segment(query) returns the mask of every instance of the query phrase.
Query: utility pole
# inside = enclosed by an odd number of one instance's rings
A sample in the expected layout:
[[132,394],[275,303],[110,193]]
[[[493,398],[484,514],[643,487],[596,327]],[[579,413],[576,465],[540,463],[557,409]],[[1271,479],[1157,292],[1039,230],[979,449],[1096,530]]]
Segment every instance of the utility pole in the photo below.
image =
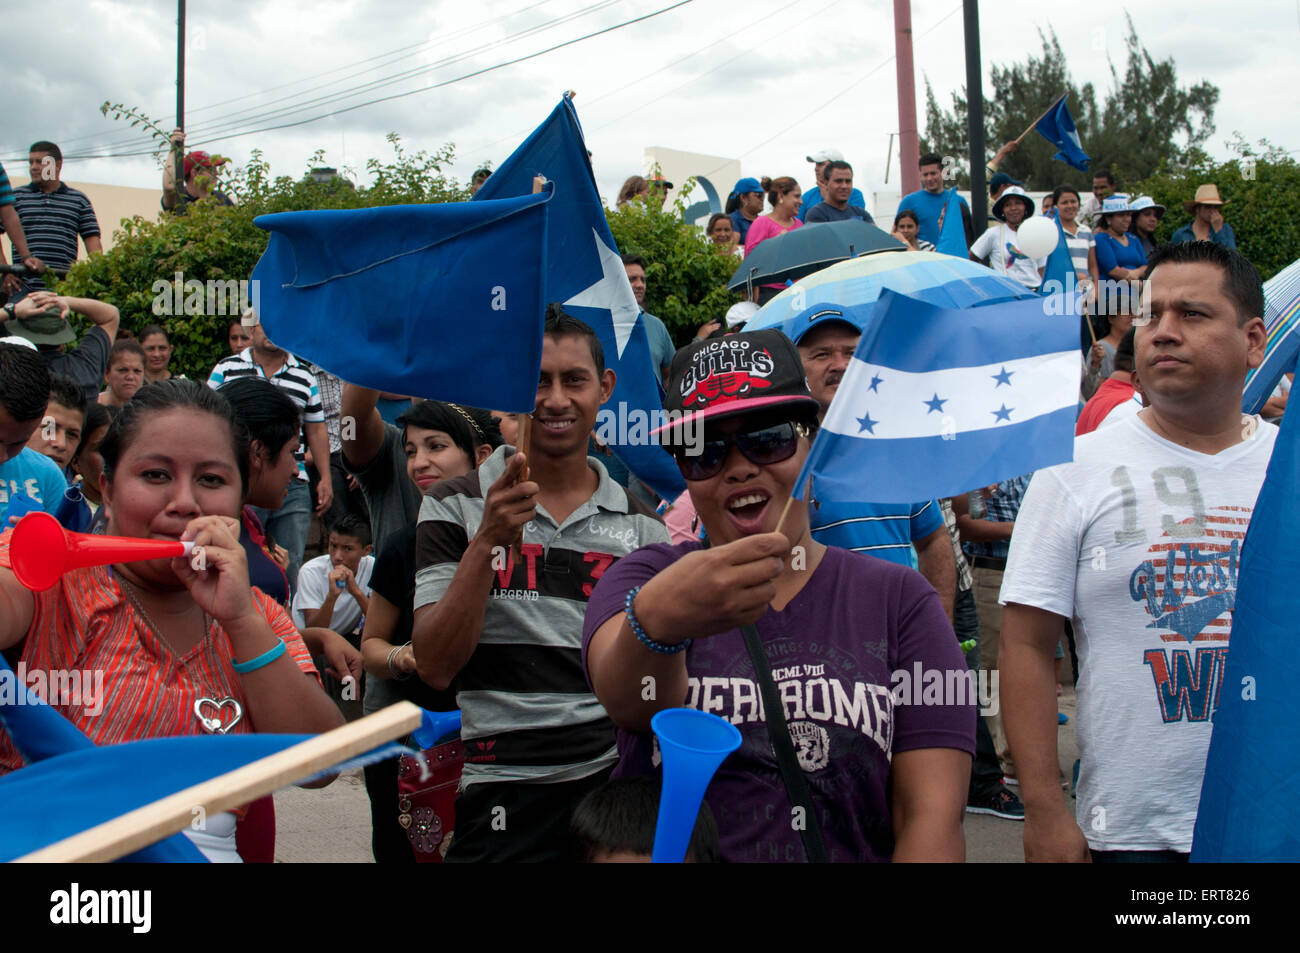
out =
[[[185,49],[186,19],[186,0],[178,0],[177,63],[176,94],[176,128],[184,130]],[[172,156],[175,188],[178,196],[184,191],[183,152],[179,143],[172,143]]]
[[963,0],[968,112],[968,126],[971,198],[970,205],[973,224],[977,235],[984,229],[988,216],[987,209],[988,195],[985,171],[984,113],[983,108],[978,5],[977,0]]
[[902,194],[906,195],[919,189],[919,143],[917,126],[910,0],[894,0],[894,17],[900,146],[901,180]]

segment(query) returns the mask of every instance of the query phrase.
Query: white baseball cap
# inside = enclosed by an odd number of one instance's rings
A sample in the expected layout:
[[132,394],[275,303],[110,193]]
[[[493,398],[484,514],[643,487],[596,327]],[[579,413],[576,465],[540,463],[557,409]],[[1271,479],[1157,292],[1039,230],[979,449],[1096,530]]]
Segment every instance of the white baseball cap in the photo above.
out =
[[838,150],[830,148],[825,148],[806,157],[808,162],[818,164],[830,161],[845,161],[844,155]]
[[0,344],[5,344],[24,347],[35,351],[38,350],[37,346],[27,338],[15,335],[0,337]]

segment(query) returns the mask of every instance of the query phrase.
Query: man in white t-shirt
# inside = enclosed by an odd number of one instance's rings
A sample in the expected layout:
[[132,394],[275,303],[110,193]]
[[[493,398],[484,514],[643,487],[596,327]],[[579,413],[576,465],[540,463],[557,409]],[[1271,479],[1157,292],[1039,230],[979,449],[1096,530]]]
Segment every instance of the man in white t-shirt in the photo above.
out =
[[[293,619],[298,628],[327,627],[337,633],[349,637],[356,633],[369,607],[370,579],[374,564],[370,528],[365,519],[355,514],[347,514],[329,529],[327,554],[309,560],[301,568],[292,604]],[[359,645],[359,636],[350,640]]]
[[[1020,777],[1026,813],[1025,856],[1029,861],[1185,861],[1190,847],[1214,712],[1218,704],[1228,647],[1242,545],[1278,430],[1240,412],[1245,373],[1263,361],[1266,337],[1260,276],[1241,254],[1206,242],[1163,246],[1152,254],[1135,343],[1137,370],[1149,405],[1133,418],[1076,439],[1074,461],[1036,473],[1019,513],[1000,598],[1004,606],[1000,667],[1004,722]],[[1080,667],[1076,729],[1081,768],[1073,817],[1058,785],[1053,650],[1066,618],[1074,620]]]

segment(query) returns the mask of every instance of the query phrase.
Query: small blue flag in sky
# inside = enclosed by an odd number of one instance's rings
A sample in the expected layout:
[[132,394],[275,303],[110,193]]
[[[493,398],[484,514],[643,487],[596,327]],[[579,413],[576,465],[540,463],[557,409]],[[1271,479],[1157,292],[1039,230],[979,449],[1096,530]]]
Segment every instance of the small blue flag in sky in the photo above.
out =
[[346,381],[383,391],[513,412],[531,412],[535,405],[547,294],[547,205],[552,193],[531,194],[531,185],[519,196],[496,201],[280,213],[256,217],[255,224],[271,232],[270,242],[253,273],[257,310],[269,338],[278,345],[317,364]]
[[965,259],[969,258],[969,247],[967,243],[960,198],[955,187],[947,190],[944,209],[941,213],[939,225],[939,235],[935,249],[940,253],[952,255]]
[[1295,581],[1300,574],[1300,553],[1295,546],[1295,530],[1300,524],[1300,497],[1295,490],[1300,477],[1300,419],[1292,412],[1283,419],[1243,546],[1230,635],[1230,649],[1221,679],[1220,701],[1213,717],[1213,727],[1194,832],[1191,860],[1209,862],[1255,861],[1300,862],[1300,747],[1295,728],[1300,716],[1300,638],[1296,638]]
[[[651,355],[645,327],[601,203],[579,121],[571,100],[565,96],[549,117],[494,171],[469,204],[531,192],[535,175],[543,175],[556,186],[555,200],[549,206],[547,287],[550,301],[561,303],[566,312],[590,325],[598,333],[607,366],[616,373],[616,387],[605,408],[615,413],[637,414],[663,411],[660,376]],[[671,457],[658,443],[611,444],[628,469],[663,497],[674,500],[686,485]],[[634,437],[638,431],[629,425],[625,432]],[[535,396],[536,373],[530,385]]]
[[1072,459],[1081,365],[1077,347],[1077,320],[1039,298],[958,310],[943,309],[888,290],[883,291],[818,433],[796,487],[799,499],[812,476],[812,496],[846,502],[910,503],[918,499],[948,497]]
[[1066,163],[1081,171],[1087,171],[1091,159],[1082,149],[1076,126],[1066,104],[1066,97],[1063,95],[1033,127],[1059,150],[1052,158]]
[[1265,358],[1261,366],[1248,372],[1243,394],[1243,413],[1258,414],[1268,400],[1284,373],[1294,372],[1300,347],[1300,261],[1296,261],[1264,283],[1265,311],[1264,318],[1267,330]]

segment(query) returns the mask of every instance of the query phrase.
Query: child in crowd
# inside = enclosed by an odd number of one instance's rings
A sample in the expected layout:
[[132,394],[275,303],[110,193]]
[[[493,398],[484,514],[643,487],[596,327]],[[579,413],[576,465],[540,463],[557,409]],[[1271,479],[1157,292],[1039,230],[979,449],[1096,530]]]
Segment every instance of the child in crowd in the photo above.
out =
[[293,619],[300,628],[323,626],[349,638],[355,645],[359,644],[359,629],[369,606],[370,580],[374,562],[372,551],[370,526],[363,517],[351,513],[338,521],[330,530],[328,538],[328,553],[310,560],[302,566],[298,578],[298,586],[293,601]]
[[[585,796],[573,812],[570,824],[571,858],[578,863],[629,863],[650,862],[654,843],[661,790],[660,778],[650,775],[612,780]],[[704,863],[720,863],[717,824],[707,803],[702,803],[687,851],[685,862]]]

